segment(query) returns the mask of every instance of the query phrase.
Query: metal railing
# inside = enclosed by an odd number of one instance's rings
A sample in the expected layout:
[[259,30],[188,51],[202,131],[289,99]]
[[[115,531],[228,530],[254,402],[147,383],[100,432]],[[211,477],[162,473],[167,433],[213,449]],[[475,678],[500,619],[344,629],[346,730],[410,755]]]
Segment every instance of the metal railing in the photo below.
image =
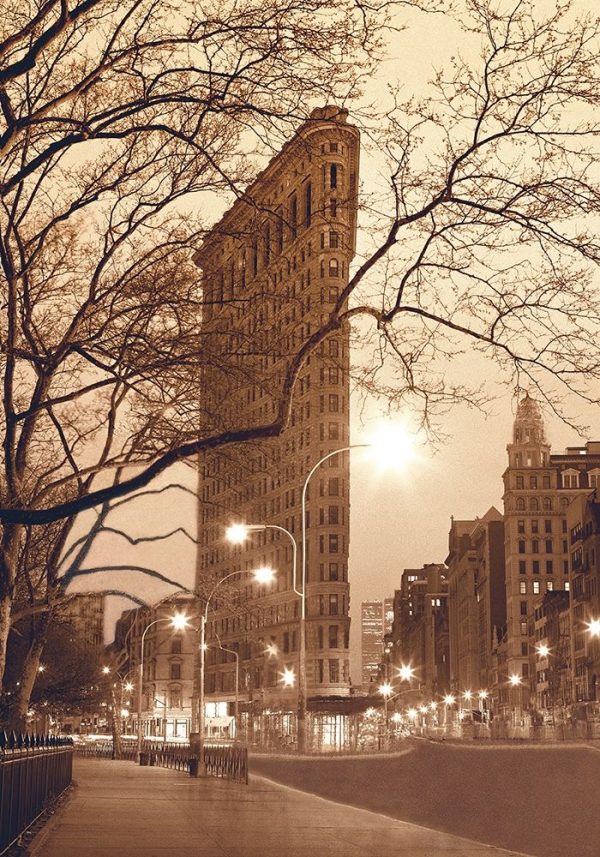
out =
[[204,761],[206,773],[210,775],[231,779],[248,784],[248,753],[246,745],[204,745]]
[[0,854],[4,853],[36,820],[53,801],[68,788],[72,780],[72,769],[73,747],[70,739],[52,736],[18,735],[0,732]]
[[[218,744],[204,744],[204,767],[207,775],[248,783],[248,753],[245,745],[235,744],[228,745]],[[145,740],[142,747],[140,763],[145,766],[158,766],[188,772],[197,768],[197,758],[192,754],[189,743],[169,743]],[[112,741],[108,739],[104,741],[98,741],[76,745],[75,752],[78,757],[113,759]],[[138,757],[135,745],[124,744],[120,759],[135,761]]]

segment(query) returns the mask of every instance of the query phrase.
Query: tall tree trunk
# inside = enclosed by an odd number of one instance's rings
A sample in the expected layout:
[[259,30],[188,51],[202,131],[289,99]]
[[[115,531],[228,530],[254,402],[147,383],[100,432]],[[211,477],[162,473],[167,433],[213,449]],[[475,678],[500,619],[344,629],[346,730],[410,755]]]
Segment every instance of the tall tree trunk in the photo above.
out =
[[0,591],[0,683],[0,687],[3,691],[3,680],[5,669],[7,652],[8,638],[10,629],[10,625],[12,601],[11,593]]
[[16,731],[25,731],[26,725],[26,718],[30,703],[32,693],[38,673],[41,657],[46,641],[45,627],[40,633],[40,637],[34,640],[23,663],[19,686],[11,709],[10,726]]
[[113,759],[120,759],[122,755],[122,724],[121,711],[123,703],[122,694],[122,684],[120,678],[115,681],[111,682],[110,705],[110,721],[113,745],[112,756]]

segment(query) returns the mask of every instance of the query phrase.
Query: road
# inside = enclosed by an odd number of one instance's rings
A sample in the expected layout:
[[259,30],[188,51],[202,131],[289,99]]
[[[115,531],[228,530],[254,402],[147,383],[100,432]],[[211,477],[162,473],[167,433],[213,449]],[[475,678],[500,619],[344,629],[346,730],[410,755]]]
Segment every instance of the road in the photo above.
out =
[[442,744],[410,740],[405,755],[372,757],[299,759],[252,755],[251,771],[317,795],[446,832],[538,857],[597,857],[600,853],[600,751],[587,747],[475,746]]

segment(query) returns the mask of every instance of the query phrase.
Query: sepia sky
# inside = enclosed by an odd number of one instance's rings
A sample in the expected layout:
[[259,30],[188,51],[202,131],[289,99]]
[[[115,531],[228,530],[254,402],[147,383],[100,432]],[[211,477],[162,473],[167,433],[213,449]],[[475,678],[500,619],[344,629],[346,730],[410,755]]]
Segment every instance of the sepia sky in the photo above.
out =
[[[502,474],[506,461],[506,445],[510,438],[515,405],[514,390],[502,384],[492,365],[480,357],[465,356],[452,370],[454,378],[462,372],[466,380],[484,384],[495,400],[486,414],[457,405],[440,422],[447,439],[433,447],[425,443],[402,471],[375,469],[359,449],[351,454],[351,514],[350,567],[353,663],[352,679],[360,682],[357,654],[358,620],[361,600],[387,597],[399,586],[402,569],[445,560],[450,517],[467,518],[483,515],[492,504],[502,510]],[[390,37],[389,59],[381,65],[380,74],[366,87],[365,102],[382,103],[388,81],[401,81],[404,95],[427,95],[427,81],[458,52],[467,57],[475,49],[444,16],[402,11],[409,28]],[[129,563],[151,567],[187,586],[192,584],[194,572],[194,547],[178,534],[167,541],[132,548],[105,535],[95,547],[89,564]],[[194,532],[195,512],[191,496],[172,491],[150,500],[135,500],[113,520],[134,537],[153,532],[163,533],[180,526]],[[142,591],[149,602],[158,599],[170,590],[155,582],[140,582],[140,576],[122,573],[79,582],[78,588],[92,589],[110,586],[128,591]],[[352,440],[357,443],[382,416],[382,405],[373,400],[364,405],[355,400],[352,415]],[[361,184],[363,196],[383,185],[383,165],[366,140],[361,158]],[[547,433],[554,450],[583,442],[574,430],[547,414]],[[590,438],[600,438],[600,415],[573,400],[569,411],[590,426]],[[181,480],[193,489],[196,478],[189,467],[181,466],[161,479],[161,484]],[[106,636],[112,637],[112,625],[123,604],[112,606]],[[575,7],[583,11],[594,7],[587,0],[576,0]],[[407,412],[402,415],[410,424],[414,416]],[[221,206],[215,206],[215,219],[223,212]],[[89,519],[82,515],[82,526]]]

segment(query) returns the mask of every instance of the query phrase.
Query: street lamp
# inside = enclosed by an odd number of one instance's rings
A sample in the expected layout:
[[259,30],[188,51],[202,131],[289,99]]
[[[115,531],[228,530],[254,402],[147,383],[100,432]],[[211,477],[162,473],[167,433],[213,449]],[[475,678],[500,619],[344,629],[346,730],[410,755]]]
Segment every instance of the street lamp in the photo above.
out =
[[[208,612],[211,600],[220,586],[228,580],[236,576],[253,575],[256,582],[266,584],[273,581],[275,577],[275,571],[268,567],[261,567],[251,571],[239,570],[227,574],[216,583],[205,600],[204,610],[200,614],[199,658],[200,664],[199,676],[198,713],[198,741],[199,773],[204,773],[204,742],[205,720],[204,687],[205,661],[206,650],[205,635],[208,618]],[[189,627],[189,617],[183,616],[184,627]]]
[[595,618],[590,621],[591,622],[586,623],[587,627],[587,631],[594,637],[600,637],[600,619]]
[[235,691],[234,714],[234,736],[237,740],[237,736],[239,713],[239,653],[235,650],[222,645],[219,635],[215,634],[217,640],[218,646],[221,650],[234,655],[235,659]]
[[393,687],[389,681],[385,681],[378,688],[379,693],[383,696],[384,702],[384,740],[387,740],[388,724],[388,702],[393,692]]
[[[187,627],[187,619],[184,613],[176,613],[172,616],[168,617],[160,617],[154,620],[145,626],[141,636],[140,651],[140,660],[138,668],[138,676],[137,717],[137,750],[138,762],[140,762],[142,749],[142,712],[143,678],[144,650],[145,636],[149,629],[161,622],[169,622],[174,630],[180,631]],[[110,671],[108,667],[104,667],[103,672]]]
[[407,665],[401,665],[398,669],[398,674],[401,680],[406,681],[411,681],[415,674],[415,669]]

